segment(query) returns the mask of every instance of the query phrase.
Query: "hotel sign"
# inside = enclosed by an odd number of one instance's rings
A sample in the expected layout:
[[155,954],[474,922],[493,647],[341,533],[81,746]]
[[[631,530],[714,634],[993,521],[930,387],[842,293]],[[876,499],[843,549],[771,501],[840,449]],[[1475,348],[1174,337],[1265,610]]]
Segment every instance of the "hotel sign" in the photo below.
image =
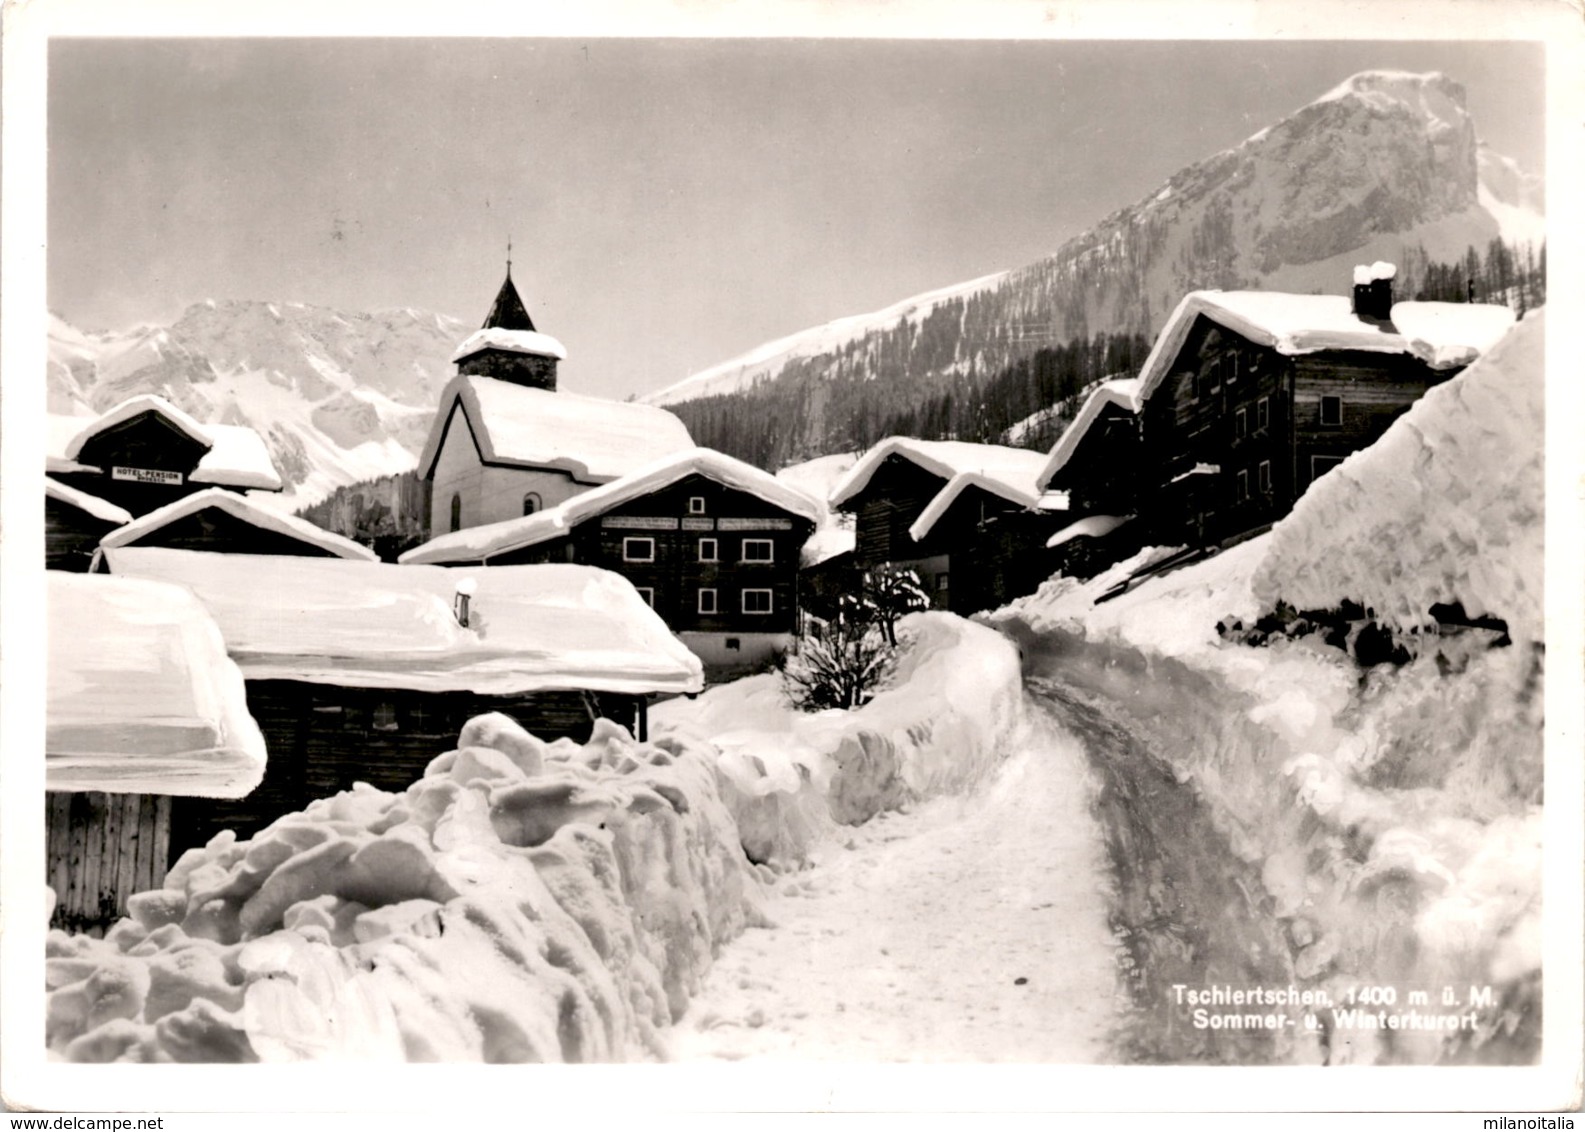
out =
[[112,466],[112,476],[113,480],[180,486],[183,482],[182,472],[119,466]]

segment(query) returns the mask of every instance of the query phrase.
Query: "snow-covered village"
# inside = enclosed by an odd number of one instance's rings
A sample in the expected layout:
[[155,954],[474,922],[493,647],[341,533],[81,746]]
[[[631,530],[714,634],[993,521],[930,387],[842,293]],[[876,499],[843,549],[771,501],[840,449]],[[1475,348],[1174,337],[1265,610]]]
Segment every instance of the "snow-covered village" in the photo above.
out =
[[[104,1064],[569,1063],[1538,1068],[1548,1052],[1543,898],[1547,711],[1546,338],[1548,286],[1542,80],[1537,44],[1179,45],[1181,57],[1131,46],[851,47],[840,66],[877,75],[825,90],[835,47],[545,42],[80,42],[52,47],[46,418],[27,427],[43,473],[42,795],[27,889],[6,888],[6,922],[35,916],[38,1061]],[[1028,75],[1062,90],[1028,116],[1093,140],[1036,143],[1027,123],[983,184],[962,170],[991,156]],[[832,204],[864,217],[795,252],[825,160],[868,180]],[[415,103],[407,148],[382,133],[373,100],[408,83]],[[865,115],[937,91],[916,133]],[[715,95],[738,65],[769,88],[733,111]],[[543,118],[586,142],[513,142]],[[1140,88],[1085,95],[1092,67]],[[652,92],[646,110],[611,100],[624,82]],[[481,84],[454,89],[475,48]],[[281,123],[249,110],[267,87]],[[1247,56],[1267,78],[1226,81]]]

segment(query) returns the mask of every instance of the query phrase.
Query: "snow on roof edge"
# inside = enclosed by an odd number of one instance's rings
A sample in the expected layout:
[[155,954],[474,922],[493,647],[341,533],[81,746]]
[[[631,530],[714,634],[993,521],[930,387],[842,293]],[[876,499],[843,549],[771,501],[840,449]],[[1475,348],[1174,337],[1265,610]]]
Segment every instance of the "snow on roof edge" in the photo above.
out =
[[208,450],[214,447],[214,439],[197,420],[164,398],[154,394],[139,394],[120,403],[98,417],[87,422],[82,430],[76,434],[68,444],[64,456],[70,460],[75,460],[88,440],[107,429],[148,411],[156,412],[167,419],[181,431]]
[[486,349],[492,349],[565,360],[567,352],[563,344],[554,337],[537,331],[513,330],[496,327],[484,327],[471,333],[451,354],[449,361],[457,363]]
[[299,540],[327,551],[340,558],[377,562],[378,557],[371,549],[333,532],[328,531],[300,518],[268,510],[231,491],[215,487],[196,492],[149,512],[106,535],[100,542],[101,548],[112,549],[130,545],[146,535],[190,514],[212,507],[217,507],[234,517],[253,526]]
[[864,490],[875,472],[886,459],[893,455],[900,456],[946,481],[963,472],[980,470],[990,477],[1003,478],[998,470],[986,466],[987,461],[981,460],[966,468],[947,457],[952,453],[981,450],[988,456],[995,456],[1005,460],[1013,454],[1025,453],[1038,459],[1038,453],[1006,446],[957,441],[932,441],[904,436],[892,436],[877,442],[835,484],[828,500],[828,507],[836,509]]
[[1077,538],[1082,537],[1100,538],[1112,532],[1133,519],[1133,515],[1117,516],[1097,514],[1085,517],[1069,524],[1053,534],[1045,543],[1046,548],[1051,549]]
[[807,493],[750,464],[709,448],[698,447],[669,455],[542,512],[443,534],[400,555],[398,561],[403,564],[439,564],[445,562],[482,561],[560,537],[574,526],[633,499],[667,486],[693,473],[754,496],[818,525],[824,513],[818,502]]
[[71,487],[45,476],[45,496],[76,507],[106,522],[125,524],[134,521],[130,512],[114,504],[76,488]]
[[1130,378],[1105,382],[1090,393],[1073,420],[1058,439],[1036,481],[1036,486],[1043,490],[1047,488],[1053,476],[1064,467],[1105,406],[1110,403],[1136,414],[1139,410],[1140,378]]
[[1015,504],[1032,510],[1038,507],[1040,495],[1023,491],[994,476],[978,471],[958,473],[936,494],[908,530],[914,542],[922,542],[941,518],[951,507],[962,493],[970,487],[977,487]]

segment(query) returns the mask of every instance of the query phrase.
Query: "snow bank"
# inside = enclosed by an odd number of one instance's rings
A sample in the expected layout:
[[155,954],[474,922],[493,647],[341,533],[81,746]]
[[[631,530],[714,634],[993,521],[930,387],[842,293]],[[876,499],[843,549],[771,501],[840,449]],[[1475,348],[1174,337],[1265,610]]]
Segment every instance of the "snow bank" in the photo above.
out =
[[905,643],[891,687],[857,710],[802,714],[789,706],[776,675],[766,674],[711,689],[694,701],[674,700],[651,709],[651,725],[658,736],[676,735],[717,748],[724,795],[743,836],[745,849],[755,862],[801,861],[834,824],[858,825],[879,813],[932,795],[966,789],[983,778],[1004,757],[1024,719],[1020,662],[1017,648],[997,632],[946,613],[913,613],[898,622]]
[[1459,602],[1470,616],[1494,616],[1506,622],[1516,641],[1540,641],[1544,635],[1542,601],[1544,522],[1544,311],[1537,311],[1456,379],[1431,390],[1374,445],[1359,452],[1316,482],[1272,533],[1271,548],[1254,579],[1255,592],[1268,606],[1280,599],[1300,609],[1336,608],[1346,599],[1360,602],[1399,631],[1427,627],[1432,604]]
[[160,890],[132,897],[130,914],[99,940],[52,931],[47,938],[47,1043],[54,1056],[76,1061],[607,1061],[663,1052],[660,1030],[682,1014],[721,945],[761,918],[758,887],[716,790],[712,756],[675,737],[661,745],[639,744],[617,725],[601,720],[587,744],[539,742],[502,715],[470,720],[459,737],[459,749],[437,757],[420,780],[400,794],[361,785],[282,818],[247,842],[227,832],[181,858]]
[[47,789],[237,798],[249,793],[262,780],[266,758],[265,740],[247,708],[242,675],[228,657],[215,623],[187,590],[158,582],[48,571],[49,635],[45,760]]

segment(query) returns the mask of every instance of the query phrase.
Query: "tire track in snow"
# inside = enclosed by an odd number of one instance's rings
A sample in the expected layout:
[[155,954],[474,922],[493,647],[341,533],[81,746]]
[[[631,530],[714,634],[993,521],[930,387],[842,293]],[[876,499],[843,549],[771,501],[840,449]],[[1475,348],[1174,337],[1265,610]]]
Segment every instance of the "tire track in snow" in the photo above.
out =
[[973,794],[935,799],[906,813],[884,815],[847,832],[847,846],[832,844],[814,868],[780,878],[769,905],[779,928],[750,930],[724,950],[687,1014],[672,1031],[674,1056],[681,1060],[751,1058],[943,1061],[1091,1062],[1105,1060],[1116,995],[1115,943],[1107,924],[1108,873],[1100,829],[1091,813],[1092,773],[1072,741],[1033,729],[991,779]]

